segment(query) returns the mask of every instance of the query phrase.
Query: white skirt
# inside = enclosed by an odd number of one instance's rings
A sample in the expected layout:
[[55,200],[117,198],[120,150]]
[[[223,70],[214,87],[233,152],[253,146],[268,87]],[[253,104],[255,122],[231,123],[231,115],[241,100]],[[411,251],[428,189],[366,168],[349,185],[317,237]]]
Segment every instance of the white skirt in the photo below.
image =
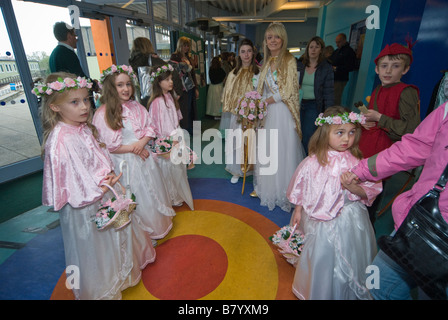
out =
[[[132,153],[127,153],[123,154],[111,154],[117,172],[122,160],[126,160],[128,164],[129,168],[130,183],[131,191],[135,194],[137,206],[131,217],[144,230],[149,233],[152,239],[160,239],[166,236],[172,227],[172,219],[175,215],[163,176],[160,168],[158,164],[158,160],[150,156],[144,161],[138,156]],[[120,181],[125,182],[127,178],[125,171]]]
[[223,89],[223,83],[218,83],[220,84],[210,84],[208,88],[207,94],[206,107],[206,113],[207,115],[216,116],[220,116],[222,112],[222,105],[221,101]]
[[370,222],[367,209],[363,203],[358,202],[347,202],[339,215],[331,221],[323,221],[311,219],[306,213],[302,214],[300,229],[305,233],[305,243],[297,264],[292,290],[299,299],[308,300],[355,300],[360,299],[365,300],[372,299],[365,285],[366,269],[372,262],[377,252],[376,242],[373,228]]
[[[260,205],[266,206],[272,211],[277,205],[284,211],[291,212],[292,205],[287,198],[286,193],[289,183],[298,165],[305,157],[305,153],[301,141],[295,128],[295,123],[289,110],[283,102],[279,102],[268,105],[264,129],[266,133],[266,139],[262,139],[260,130],[257,135],[257,162],[255,167],[254,184],[254,188],[260,200]],[[261,159],[260,156],[270,157],[271,161],[267,164],[260,164]],[[276,130],[277,136],[277,140],[270,141],[270,136]],[[267,172],[262,171],[267,170]]]
[[[137,235],[133,232],[133,228],[129,225],[118,231],[112,228],[99,231],[92,220],[95,216],[100,204],[100,201],[82,208],[74,208],[67,204],[59,211],[68,275],[69,279],[73,276],[72,290],[76,299],[88,300],[105,299],[121,299],[121,291],[140,282],[141,272],[139,262],[138,251],[134,247],[133,238]],[[155,258],[154,248],[150,247],[145,254],[145,261],[152,262]],[[112,197],[112,193],[108,192],[105,196]],[[80,272],[72,273],[73,267]],[[77,280],[76,275],[79,275],[79,284]]]
[[[237,122],[238,116],[232,113],[228,113],[230,114],[229,126],[227,129],[231,129],[230,134],[226,131],[225,142],[225,163],[226,165],[225,170],[235,176],[243,177],[242,164],[244,164],[243,153],[243,148],[242,131],[242,127],[241,122]],[[255,160],[256,145],[256,140],[254,143],[250,144],[252,149],[248,152],[252,154]],[[253,175],[253,169],[247,172],[246,175],[247,176]],[[252,161],[253,165],[248,168],[253,168],[256,160]],[[238,137],[234,137],[235,133]]]
[[191,210],[194,210],[193,200],[191,191],[188,180],[186,165],[181,162],[180,164],[175,164],[169,159],[159,156],[158,159],[158,164],[161,170],[166,186],[172,205],[179,205],[185,202],[189,206]]

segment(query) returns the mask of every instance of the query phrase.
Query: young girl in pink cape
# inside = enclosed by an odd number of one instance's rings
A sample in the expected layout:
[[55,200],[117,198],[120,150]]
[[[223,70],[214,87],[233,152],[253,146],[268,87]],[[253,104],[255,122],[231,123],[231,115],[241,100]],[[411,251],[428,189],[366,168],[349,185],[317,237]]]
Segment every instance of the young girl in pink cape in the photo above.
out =
[[[149,113],[151,126],[158,138],[161,139],[172,137],[177,143],[169,157],[159,157],[159,164],[162,171],[173,206],[180,206],[184,202],[189,206],[191,210],[194,210],[192,194],[188,181],[186,170],[186,165],[189,160],[190,151],[187,147],[185,136],[189,135],[180,128],[180,122],[182,115],[176,98],[174,98],[173,83],[173,68],[170,64],[165,66],[154,67],[151,78],[153,81],[152,86],[152,95],[149,102]],[[180,152],[181,156],[177,157]]]
[[[112,194],[104,184],[113,187],[121,176],[114,173],[114,165],[106,148],[98,140],[97,130],[91,123],[92,115],[88,89],[92,85],[89,80],[66,73],[55,73],[48,76],[45,83],[38,83],[33,90],[36,95],[43,98],[41,113],[44,131],[44,167],[42,196],[44,205],[53,207],[59,214],[64,245],[67,274],[73,276],[72,290],[76,299],[120,299],[122,290],[137,284],[140,280],[141,273],[137,260],[137,255],[132,244],[134,237],[140,237],[140,233],[128,227],[117,230],[113,228],[98,230],[93,220],[100,206],[103,197],[112,198]],[[146,254],[148,262],[155,260],[155,251],[150,247]]]
[[346,110],[341,107],[330,107],[315,120],[318,128],[312,136],[309,143],[309,156],[300,163],[288,187],[287,197],[295,206],[290,225],[298,225],[305,236],[303,248],[297,263],[292,292],[300,299],[319,300],[329,300],[372,299],[365,285],[366,266],[370,265],[377,251],[374,232],[370,222],[366,205],[370,205],[375,198],[382,190],[381,183],[366,182],[359,184],[347,184],[347,172],[363,158],[358,146],[361,132],[360,124],[364,121],[363,116]]
[[172,227],[172,219],[175,214],[170,201],[160,169],[155,158],[151,156],[147,143],[156,136],[150,125],[150,120],[147,110],[134,99],[136,77],[131,67],[125,65],[117,66],[113,65],[104,71],[100,80],[102,87],[101,106],[96,110],[93,121],[99,132],[101,138],[105,143],[111,154],[112,159],[116,165],[123,160],[128,161],[130,186],[137,199],[137,207],[132,217],[133,221],[132,228],[141,228],[146,231],[146,238],[137,239],[139,249],[142,253],[141,260],[142,269],[146,264],[145,252],[152,247],[151,241],[165,237]]

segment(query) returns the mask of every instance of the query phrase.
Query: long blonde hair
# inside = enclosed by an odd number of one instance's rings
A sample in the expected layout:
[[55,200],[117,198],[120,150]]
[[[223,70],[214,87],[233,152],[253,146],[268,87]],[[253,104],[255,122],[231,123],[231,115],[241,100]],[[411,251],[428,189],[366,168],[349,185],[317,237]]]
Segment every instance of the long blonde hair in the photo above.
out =
[[[329,137],[331,129],[331,124],[324,124],[321,126],[319,126],[311,137],[309,143],[308,151],[309,155],[316,155],[318,161],[322,166],[326,166],[328,164],[328,160],[327,155],[329,147]],[[354,156],[358,159],[362,159],[363,157],[361,150],[359,148],[359,143],[361,136],[361,126],[358,122],[354,124],[356,130],[355,133],[355,137],[353,145],[351,146],[349,150],[353,156]],[[326,109],[323,114],[323,117],[334,116],[346,112],[351,112],[348,109],[341,106],[334,106]]]
[[[47,142],[48,137],[55,127],[62,119],[59,112],[53,111],[50,106],[64,103],[67,100],[70,90],[65,90],[61,92],[55,91],[50,95],[43,96],[42,103],[39,109],[39,113],[42,124],[43,132],[42,155],[44,155],[46,140]],[[57,72],[51,74],[45,79],[45,83],[51,83],[58,80],[59,77],[63,79],[68,78],[76,79],[78,77],[74,74],[63,72]],[[86,122],[87,126],[91,129],[94,136],[98,141],[102,147],[104,146],[99,140],[99,136],[98,132],[96,128],[92,123],[93,113],[93,108],[90,108],[89,114],[88,118]],[[76,89],[79,90],[85,90],[83,89]]]
[[[108,126],[113,130],[118,130],[123,128],[122,107],[121,99],[119,98],[115,83],[116,77],[121,73],[115,72],[105,77],[103,82],[102,93],[100,100],[101,104],[105,104],[105,119]],[[134,82],[129,76],[132,88],[131,98],[132,100],[134,96],[135,88]]]
[[283,24],[279,22],[272,22],[268,27],[265,32],[264,39],[262,44],[264,56],[263,60],[262,69],[263,69],[269,66],[270,59],[271,57],[271,53],[267,45],[266,36],[268,32],[280,37],[282,41],[282,46],[280,52],[276,61],[277,70],[284,56],[288,51],[287,49],[288,39],[286,30]]
[[188,44],[190,48],[190,52],[191,50],[191,44],[192,40],[190,38],[183,36],[179,38],[177,42],[177,47],[175,53],[180,54],[181,57],[185,56],[184,55],[182,48],[184,44]]

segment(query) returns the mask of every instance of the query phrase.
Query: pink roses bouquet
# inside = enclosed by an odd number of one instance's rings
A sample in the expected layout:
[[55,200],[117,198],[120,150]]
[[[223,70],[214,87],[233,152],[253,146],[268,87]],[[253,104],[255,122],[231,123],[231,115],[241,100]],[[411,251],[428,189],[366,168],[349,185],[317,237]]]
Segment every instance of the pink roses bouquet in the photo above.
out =
[[244,123],[245,125],[248,121],[251,125],[258,121],[262,121],[266,117],[267,113],[267,106],[266,102],[262,99],[261,95],[256,91],[252,91],[245,93],[245,95],[238,100],[237,108],[236,106],[235,111],[239,117],[239,121]]

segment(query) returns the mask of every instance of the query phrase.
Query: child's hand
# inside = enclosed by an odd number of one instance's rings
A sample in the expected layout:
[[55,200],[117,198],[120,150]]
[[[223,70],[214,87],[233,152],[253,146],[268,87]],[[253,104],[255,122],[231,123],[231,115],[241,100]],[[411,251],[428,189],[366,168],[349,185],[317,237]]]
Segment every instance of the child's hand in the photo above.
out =
[[297,205],[294,210],[293,213],[291,221],[291,225],[295,225],[295,224],[299,225],[301,218],[302,210],[302,206],[299,206]]
[[353,184],[359,184],[359,179],[354,173],[350,172],[343,172],[340,177],[341,183],[344,188],[348,189],[347,186],[349,186]]
[[378,122],[380,119],[381,115],[382,114],[374,110],[370,109],[369,109],[367,113],[364,114],[364,115],[366,118],[366,122]]
[[370,130],[369,129],[374,127],[376,126],[376,122],[368,121],[370,122],[366,122],[363,124],[362,125],[366,130]]
[[[121,177],[123,173],[121,172],[118,176],[113,172],[111,172],[103,179],[102,183],[110,185],[112,187],[118,182]],[[105,186],[101,186],[101,190],[102,189],[104,193],[110,190],[106,187]]]
[[143,160],[145,161],[149,156],[149,151],[147,149],[143,149],[140,154],[138,154],[142,159]]

